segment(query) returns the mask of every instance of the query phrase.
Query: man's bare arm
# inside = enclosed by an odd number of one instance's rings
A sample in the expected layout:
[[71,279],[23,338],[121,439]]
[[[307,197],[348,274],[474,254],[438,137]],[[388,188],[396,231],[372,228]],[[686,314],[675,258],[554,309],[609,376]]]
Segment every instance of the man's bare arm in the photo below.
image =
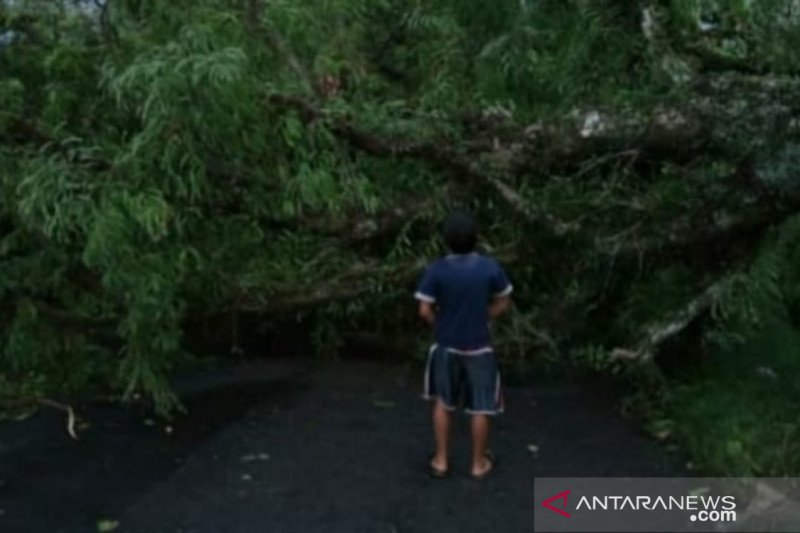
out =
[[435,311],[434,306],[431,302],[420,301],[418,309],[418,313],[421,318],[426,321],[429,325],[433,326],[435,323],[435,318],[436,314]]
[[498,317],[504,313],[509,309],[511,302],[511,298],[508,296],[497,296],[492,302],[489,307],[488,313],[490,319],[494,319]]

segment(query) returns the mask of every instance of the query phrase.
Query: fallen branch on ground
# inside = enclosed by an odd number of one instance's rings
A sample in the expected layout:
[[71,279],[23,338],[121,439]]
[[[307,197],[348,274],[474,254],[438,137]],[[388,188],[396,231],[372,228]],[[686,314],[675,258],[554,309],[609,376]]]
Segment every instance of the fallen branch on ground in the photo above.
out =
[[66,430],[69,436],[74,440],[80,440],[75,430],[75,426],[77,418],[72,407],[46,398],[38,398],[37,403],[41,405],[54,408],[62,411],[67,414],[67,425]]

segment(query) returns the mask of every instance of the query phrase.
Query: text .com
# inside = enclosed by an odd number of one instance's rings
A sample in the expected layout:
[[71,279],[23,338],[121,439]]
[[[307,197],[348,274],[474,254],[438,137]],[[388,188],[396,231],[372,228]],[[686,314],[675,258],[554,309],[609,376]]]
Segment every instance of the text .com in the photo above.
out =
[[709,511],[703,510],[690,516],[690,521],[727,523],[736,521],[736,511],[732,510],[721,511],[713,510]]

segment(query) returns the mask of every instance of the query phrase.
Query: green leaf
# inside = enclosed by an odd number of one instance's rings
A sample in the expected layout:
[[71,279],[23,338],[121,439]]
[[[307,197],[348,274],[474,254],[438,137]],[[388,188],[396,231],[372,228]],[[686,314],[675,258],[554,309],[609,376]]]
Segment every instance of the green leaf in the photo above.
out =
[[107,533],[116,530],[119,526],[119,522],[115,520],[104,519],[97,522],[97,529],[98,533]]

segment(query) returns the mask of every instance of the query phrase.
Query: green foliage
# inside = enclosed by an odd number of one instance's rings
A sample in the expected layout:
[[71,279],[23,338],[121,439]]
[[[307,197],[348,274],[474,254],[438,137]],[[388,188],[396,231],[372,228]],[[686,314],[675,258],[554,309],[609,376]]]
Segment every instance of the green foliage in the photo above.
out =
[[758,166],[759,174],[764,183],[778,194],[787,197],[797,198],[800,194],[800,183],[797,178],[800,173],[800,145],[789,143],[778,148],[776,153],[763,154]]
[[717,326],[707,332],[708,338],[724,349],[733,349],[733,345],[744,342],[760,333],[764,326],[775,323],[786,323],[792,319],[792,310],[797,308],[798,287],[796,253],[797,246],[800,241],[800,219],[796,216],[788,220],[762,243],[761,249],[748,269],[734,274],[726,279],[712,309],[712,314]]
[[632,30],[624,3],[606,2],[580,2],[577,8],[569,2],[544,2],[540,8],[522,4],[519,10],[507,12],[506,29],[502,33],[482,42],[475,65],[476,80],[485,99],[512,105],[525,115],[533,111],[551,113],[582,103],[598,104],[612,102],[624,94],[629,100],[632,93],[644,94],[650,86],[647,66],[644,60],[642,39]]
[[697,282],[689,270],[681,266],[671,266],[637,282],[632,283],[628,288],[626,297],[621,307],[622,311],[615,318],[616,333],[624,338],[624,332],[633,324],[644,324],[656,322],[667,318],[671,312],[684,306],[697,292]]
[[675,386],[669,398],[669,410],[675,423],[678,441],[687,448],[701,472],[713,475],[754,476],[792,476],[800,472],[798,440],[800,423],[795,407],[800,400],[800,391],[796,378],[799,368],[798,331],[786,323],[773,323],[747,342],[727,351],[716,351],[695,379],[688,383]]
[[[796,74],[797,17],[777,17],[778,2],[658,1],[657,21],[663,26],[651,40],[642,33],[642,3],[619,0],[508,1],[330,0],[325,2],[204,0],[122,0],[109,3],[104,18],[71,2],[18,0],[0,9],[0,332],[0,395],[30,404],[43,396],[75,395],[101,389],[126,397],[145,391],[164,414],[180,406],[168,386],[169,371],[185,359],[184,323],[245,308],[264,309],[287,296],[310,295],[331,284],[345,296],[302,309],[316,351],[334,357],[348,327],[387,332],[416,326],[408,306],[409,280],[399,275],[442,252],[434,231],[439,215],[454,205],[470,205],[484,222],[486,251],[515,249],[520,259],[512,270],[520,311],[498,330],[498,343],[510,361],[557,360],[562,346],[592,368],[625,373],[607,359],[607,343],[631,337],[644,324],[686,304],[705,280],[693,265],[616,263],[593,246],[594,228],[603,228],[610,249],[630,245],[631,228],[650,227],[654,240],[671,221],[702,212],[712,200],[720,209],[737,210],[740,202],[719,192],[739,162],[711,154],[680,166],[638,160],[638,154],[612,153],[586,161],[574,175],[545,177],[534,167],[505,178],[530,208],[581,228],[581,233],[554,243],[514,218],[489,190],[446,182],[440,170],[416,161],[374,157],[353,147],[334,124],[351,124],[385,138],[447,144],[454,152],[470,154],[475,130],[494,118],[518,126],[556,117],[558,124],[573,121],[582,107],[650,110],[652,104],[674,101],[685,88],[664,72],[668,58],[680,73],[720,67]],[[793,221],[764,245],[756,263],[727,280],[715,308],[716,327],[708,336],[727,346],[774,320],[797,320],[800,295]],[[796,147],[777,142],[757,158],[758,173],[782,201],[795,198]],[[364,221],[375,224],[399,206],[417,205],[422,200],[432,206],[376,240],[347,240]],[[311,101],[319,113],[311,115],[288,101]],[[598,314],[616,303],[620,311],[595,323]],[[553,339],[549,327],[566,332]]]
[[668,0],[667,5],[668,23],[672,30],[678,33],[689,48],[699,52],[702,57],[716,66],[735,66],[750,70],[797,74],[800,64],[797,55],[792,52],[799,43],[800,13],[794,0],[733,1],[705,0]]
[[609,353],[604,347],[597,345],[587,345],[574,349],[571,353],[571,358],[575,365],[581,368],[600,373],[617,375],[626,368],[622,363],[612,360]]

